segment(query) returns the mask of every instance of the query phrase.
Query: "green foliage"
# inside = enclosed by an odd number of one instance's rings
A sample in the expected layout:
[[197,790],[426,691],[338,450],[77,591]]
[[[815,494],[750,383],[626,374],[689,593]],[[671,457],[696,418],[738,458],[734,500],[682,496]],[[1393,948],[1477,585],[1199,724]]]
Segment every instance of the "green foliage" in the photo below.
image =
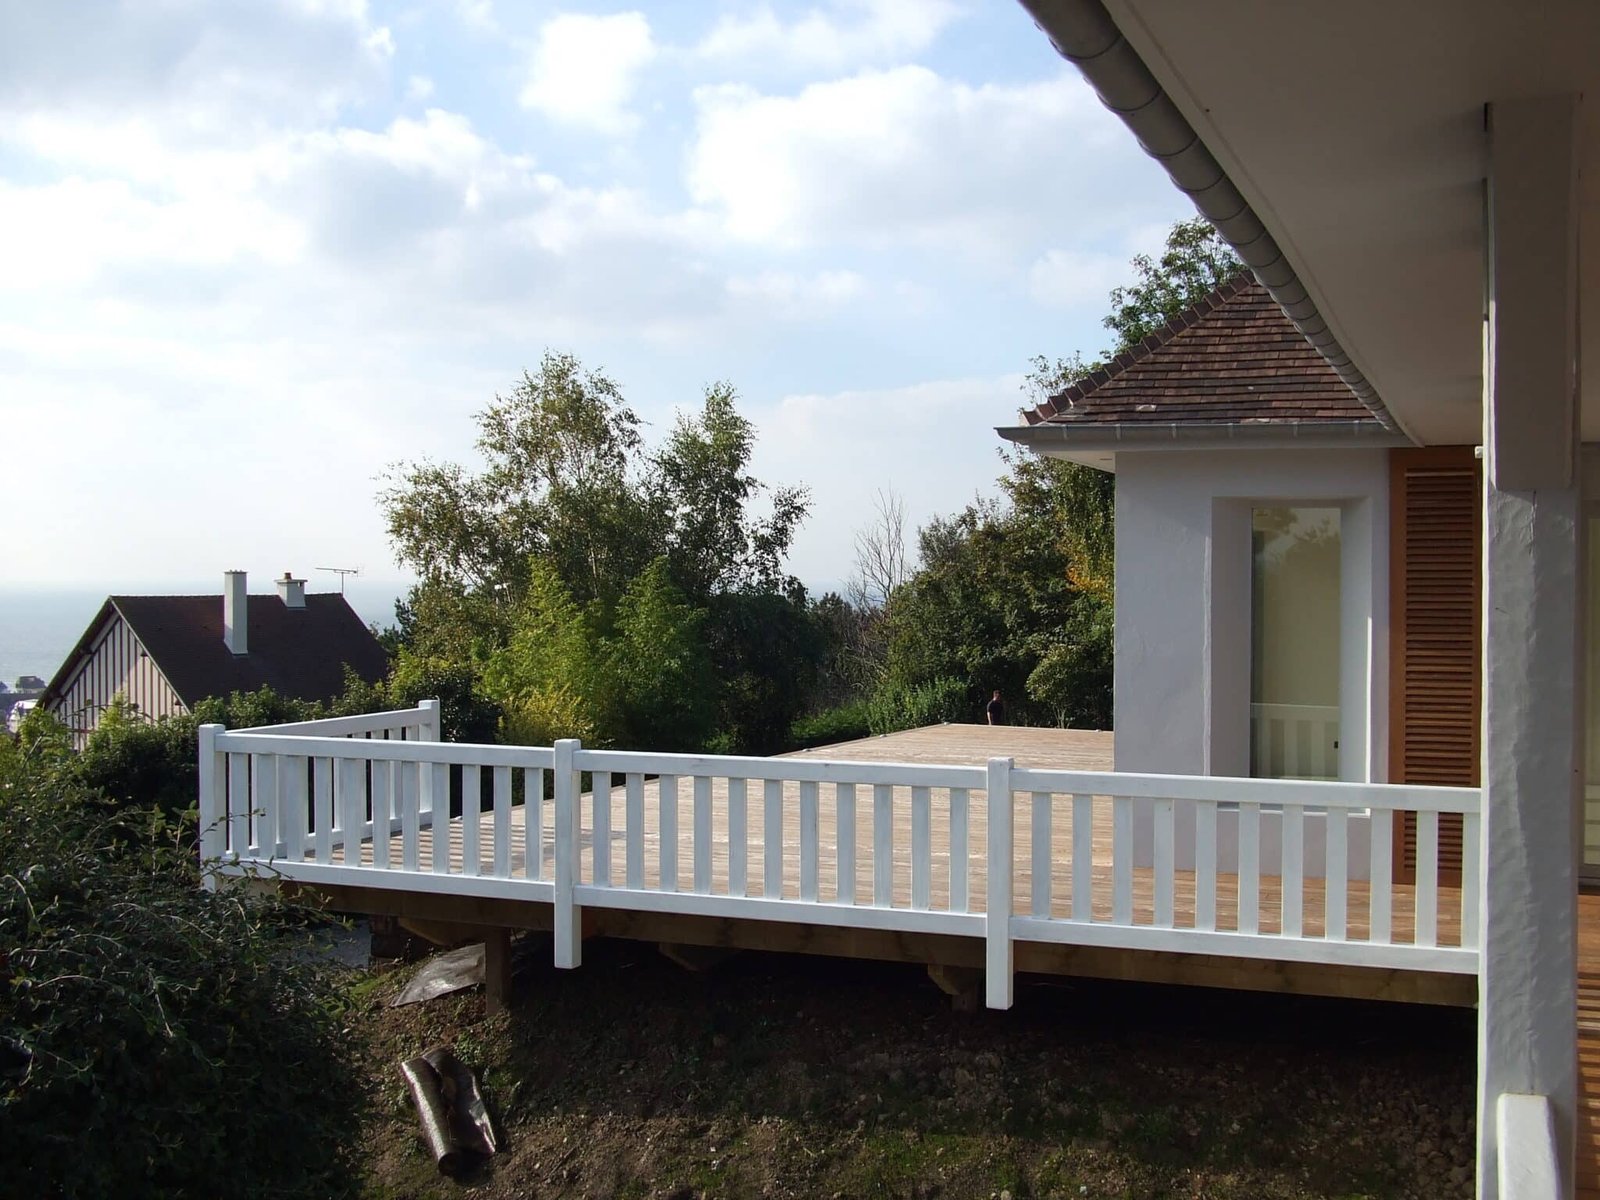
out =
[[547,745],[560,738],[575,737],[603,741],[613,728],[594,629],[553,566],[537,559],[529,565],[529,579],[523,598],[512,619],[510,635],[504,645],[480,656],[484,691],[505,709],[501,732],[510,741]]
[[380,497],[397,554],[423,577],[398,608],[390,642],[433,661],[478,663],[484,693],[504,708],[503,735],[517,738],[589,729],[601,742],[700,747],[718,726],[739,749],[781,745],[793,718],[808,702],[799,682],[820,656],[798,584],[784,575],[784,559],[808,505],[803,488],[765,486],[748,471],[756,430],[737,410],[735,391],[723,382],[707,388],[700,409],[679,416],[660,447],[646,448],[636,417],[613,382],[566,355],[546,353],[539,370],[477,416],[484,470],[420,462],[394,468]]
[[785,590],[784,560],[796,531],[809,509],[804,488],[782,487],[770,490],[767,515],[758,518],[750,512],[753,502],[767,489],[746,470],[756,437],[752,423],[735,410],[736,394],[729,383],[719,383],[707,389],[700,413],[679,416],[668,439],[654,460],[653,489],[658,507],[670,518],[665,552],[674,582],[697,604],[712,597],[747,591],[775,594]]
[[501,706],[484,694],[482,682],[472,661],[451,659],[440,655],[420,653],[401,645],[392,655],[389,678],[372,685],[347,670],[344,693],[330,706],[332,715],[348,715],[413,708],[427,698],[440,700],[441,737],[450,742],[491,743],[495,740],[502,713]]
[[155,810],[174,823],[195,811],[198,785],[198,725],[217,722],[234,729],[312,719],[328,714],[322,705],[282,697],[265,687],[257,691],[202,701],[191,714],[151,719],[119,695],[105,711],[97,727],[70,766],[74,779],[92,794],[121,808]]
[[880,735],[906,729],[947,722],[973,721],[976,706],[963,679],[954,677],[939,677],[922,683],[883,687],[866,704],[870,734]]
[[[1093,477],[1029,455],[1009,457],[1010,470],[1000,483],[1008,503],[978,502],[952,518],[933,520],[919,534],[923,567],[895,596],[888,607],[888,687],[906,689],[941,678],[960,679],[973,702],[959,719],[976,720],[982,711],[976,699],[998,688],[1006,698],[1011,721],[1054,722],[1106,729],[1111,719],[1111,609],[1109,577],[1103,587],[1091,586],[1097,567],[1079,554],[1086,527],[1103,519],[1106,542],[1110,539],[1110,491],[1099,492]],[[1047,655],[1051,664],[1034,679]]]
[[180,716],[154,721],[143,718],[119,696],[105,712],[75,764],[77,777],[89,791],[121,807],[155,809],[174,821],[196,808],[198,791],[197,746],[197,719],[193,716]]
[[[79,779],[59,741],[35,736],[0,749],[0,1079],[0,1139],[8,1169],[0,1175],[0,1196],[213,1196],[224,1179],[229,1196],[262,1197],[354,1195],[358,1180],[350,1149],[360,1090],[353,1082],[339,989],[323,968],[292,954],[307,916],[231,886],[202,891],[189,829],[179,831],[156,809],[107,806]],[[112,788],[130,794],[144,785],[128,784]]]
[[785,595],[763,592],[739,592],[716,597],[711,602],[707,634],[713,670],[720,684],[716,727],[728,734],[734,748],[745,753],[774,753],[786,748],[790,725],[807,709],[815,693],[824,651],[821,628],[808,611],[803,593],[797,590]]
[[585,698],[569,686],[557,683],[539,685],[525,690],[505,702],[499,729],[500,740],[513,745],[551,746],[559,739],[576,738],[588,745],[601,744],[601,731]]
[[660,514],[649,509],[638,475],[641,440],[638,420],[612,381],[595,371],[584,371],[573,356],[546,352],[535,375],[528,372],[508,396],[499,397],[478,416],[478,445],[487,467],[476,474],[457,464],[413,463],[392,468],[380,497],[398,559],[416,568],[426,581],[501,605],[520,599],[532,560],[547,560],[581,601],[611,596],[649,561],[661,530]]
[[1102,322],[1118,339],[1108,358],[1134,346],[1217,287],[1242,272],[1245,266],[1206,218],[1198,217],[1176,223],[1167,236],[1166,247],[1158,261],[1144,255],[1135,256],[1131,264],[1139,279],[1135,283],[1114,288],[1110,296],[1113,312]]
[[505,707],[505,737],[544,745],[559,737],[579,737],[598,744],[677,750],[699,749],[712,731],[715,708],[714,686],[702,628],[704,613],[687,603],[670,580],[666,560],[659,559],[629,583],[615,606],[609,610],[597,603],[582,611],[552,566],[539,560],[531,565],[527,590],[506,645],[482,656],[484,688]]
[[793,748],[802,749],[861,739],[871,735],[871,702],[864,699],[850,702],[797,720],[790,727],[790,741]]
[[715,713],[710,662],[702,633],[703,611],[688,605],[668,577],[666,560],[659,559],[629,585],[618,606],[613,634],[602,642],[600,656],[618,719],[614,743],[629,749],[691,750],[700,748],[712,732]]

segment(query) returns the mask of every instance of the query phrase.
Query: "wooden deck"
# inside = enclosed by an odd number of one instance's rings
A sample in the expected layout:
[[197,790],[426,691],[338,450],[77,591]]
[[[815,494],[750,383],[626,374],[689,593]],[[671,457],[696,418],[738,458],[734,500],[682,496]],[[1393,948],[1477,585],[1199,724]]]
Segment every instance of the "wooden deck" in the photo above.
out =
[[[1037,944],[1019,948],[1018,969],[1247,988],[1462,1004],[1476,1002],[1472,977],[1224,957]],[[688,779],[681,780],[667,811],[678,849],[674,890],[796,898],[802,894],[799,784],[783,784],[780,803],[770,805],[761,783],[706,779],[714,846],[707,879],[695,880],[693,857],[694,796]],[[1011,756],[1019,766],[1089,771],[1112,769],[1111,733],[947,724],[802,752],[791,757],[868,762],[981,764],[993,756]],[[701,942],[935,961],[951,949],[918,937],[857,931],[825,936],[768,922],[742,922],[660,914],[601,913],[585,909],[586,931],[666,941]],[[836,795],[834,785],[821,785],[818,804],[817,899],[870,901],[879,878],[870,822],[859,818],[875,800],[870,786]],[[603,809],[603,836],[596,844],[591,798],[584,799],[580,881],[622,883],[626,872],[624,832],[630,820],[643,820],[643,886],[659,889],[663,817],[659,780],[646,779],[631,802],[619,776]],[[1069,917],[1074,891],[1072,805],[1060,801],[1053,807],[1048,898],[1035,894],[1032,804],[1019,795],[1015,821],[1015,913]],[[933,859],[927,906],[934,910],[982,912],[986,878],[986,808],[982,791],[970,792],[969,847],[964,870],[952,870],[947,796],[933,789]],[[914,901],[911,858],[912,788],[893,788],[893,837],[887,846],[894,907],[910,907]],[[1110,800],[1094,801],[1092,905],[1095,920],[1111,920],[1113,899]],[[1414,940],[1414,888],[1396,884],[1391,890],[1392,942]],[[1366,938],[1371,900],[1366,883],[1350,881],[1346,905],[1348,937]],[[1274,935],[1282,930],[1281,894],[1276,877],[1261,878],[1259,932]],[[1324,936],[1323,881],[1307,879],[1300,926],[1305,937]],[[1239,899],[1235,876],[1218,874],[1216,929],[1239,929]],[[1438,944],[1460,945],[1460,893],[1440,888]],[[1179,871],[1174,882],[1174,926],[1195,928],[1195,873]],[[1154,925],[1154,872],[1136,868],[1133,880],[1133,923]],[[525,818],[538,807],[519,806],[509,832],[511,872],[523,875],[532,838],[525,833]],[[552,877],[554,834],[547,804],[543,810],[537,877]],[[485,812],[478,821],[478,859],[487,874],[494,852],[494,815]],[[840,809],[850,808],[845,828],[854,828],[854,870],[839,874]],[[781,862],[764,862],[761,833],[768,818],[782,822]],[[466,838],[461,818],[449,822],[449,869],[460,872]],[[411,897],[408,912],[450,908],[448,897]],[[433,836],[426,829],[420,835],[419,868],[432,864]],[[730,826],[746,847],[743,864],[729,860]],[[371,842],[361,845],[362,862],[372,862]],[[972,947],[962,947],[962,965],[970,965]]]
[[1587,894],[1579,896],[1578,951],[1578,1087],[1579,1095],[1576,1138],[1576,1194],[1579,1200],[1600,1200],[1600,895]]

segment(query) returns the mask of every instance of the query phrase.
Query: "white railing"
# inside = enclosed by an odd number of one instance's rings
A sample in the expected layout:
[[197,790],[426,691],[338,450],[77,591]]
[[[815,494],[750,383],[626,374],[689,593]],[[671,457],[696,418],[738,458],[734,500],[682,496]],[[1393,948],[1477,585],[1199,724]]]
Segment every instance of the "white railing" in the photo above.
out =
[[1259,778],[1320,779],[1330,780],[1339,778],[1338,744],[1340,723],[1340,707],[1288,704],[1260,703],[1250,705],[1252,774]]
[[[373,738],[348,726],[311,724],[276,730],[201,730],[202,854],[224,872],[263,871],[302,882],[513,898],[553,904],[556,965],[579,964],[583,907],[963,936],[985,942],[989,1005],[1009,1007],[1016,940],[1461,973],[1477,970],[1477,790],[1035,770],[994,758],[984,768],[587,750],[572,740],[545,749]],[[1392,813],[1418,814],[1416,886],[1393,885]],[[1460,889],[1439,886],[1439,814],[1462,814],[1464,874]],[[1136,866],[1134,830],[1149,827],[1153,844]],[[1308,855],[1307,821],[1322,824]]]

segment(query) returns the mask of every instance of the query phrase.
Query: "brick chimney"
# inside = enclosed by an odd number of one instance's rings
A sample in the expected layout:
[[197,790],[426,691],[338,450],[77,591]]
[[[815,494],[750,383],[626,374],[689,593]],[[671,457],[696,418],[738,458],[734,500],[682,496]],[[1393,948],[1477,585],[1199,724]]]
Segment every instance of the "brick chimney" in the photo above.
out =
[[240,570],[228,570],[224,576],[223,609],[223,639],[229,651],[236,656],[248,654],[248,600],[246,571]]
[[278,596],[286,608],[302,610],[306,608],[305,590],[306,580],[293,578],[289,571],[285,571],[284,575],[276,581]]

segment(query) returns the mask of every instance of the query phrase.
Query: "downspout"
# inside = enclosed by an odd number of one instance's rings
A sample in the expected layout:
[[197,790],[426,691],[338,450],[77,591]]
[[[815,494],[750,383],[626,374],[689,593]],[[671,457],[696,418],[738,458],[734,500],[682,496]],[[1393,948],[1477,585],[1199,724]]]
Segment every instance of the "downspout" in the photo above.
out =
[[1239,255],[1296,326],[1379,422],[1392,431],[1397,425],[1374,388],[1340,344],[1273,237],[1115,23],[1100,0],[1020,0],[1059,52],[1076,66],[1104,104],[1124,122],[1147,153],[1161,164],[1175,184]]

